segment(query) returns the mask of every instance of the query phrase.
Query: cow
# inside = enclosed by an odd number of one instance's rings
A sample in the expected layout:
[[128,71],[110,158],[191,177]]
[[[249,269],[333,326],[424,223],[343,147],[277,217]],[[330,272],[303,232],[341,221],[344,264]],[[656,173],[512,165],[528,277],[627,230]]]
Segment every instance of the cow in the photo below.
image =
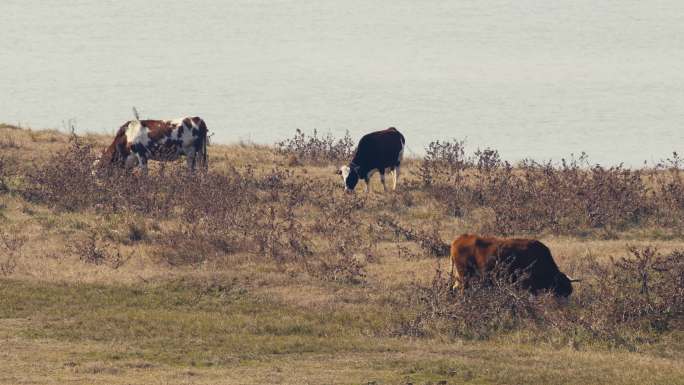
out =
[[387,190],[385,183],[385,173],[388,169],[393,172],[393,189],[396,190],[405,143],[405,137],[394,127],[390,127],[384,130],[374,132],[367,134],[361,138],[352,158],[348,166],[342,166],[336,173],[342,176],[346,192],[352,193],[360,178],[366,182],[366,192],[370,193],[370,177],[376,172],[380,172],[380,179],[385,193]]
[[552,291],[556,297],[568,298],[573,290],[571,283],[579,280],[572,280],[560,271],[553,259],[550,250],[542,242],[532,239],[512,239],[488,237],[482,237],[470,234],[463,234],[454,240],[451,245],[451,270],[450,275],[453,282],[453,290],[460,288],[462,293],[467,284],[467,280],[477,275],[483,277],[494,269],[497,264],[503,263],[508,274],[514,279],[522,276],[521,287],[528,290],[533,294],[548,290]]
[[128,169],[137,165],[147,174],[147,160],[172,161],[177,159],[182,155],[186,155],[188,168],[193,172],[198,162],[203,169],[207,169],[207,126],[203,119],[196,117],[186,117],[174,120],[143,120],[135,119],[127,122],[120,127],[113,141],[104,152],[96,164],[114,164],[122,166]]

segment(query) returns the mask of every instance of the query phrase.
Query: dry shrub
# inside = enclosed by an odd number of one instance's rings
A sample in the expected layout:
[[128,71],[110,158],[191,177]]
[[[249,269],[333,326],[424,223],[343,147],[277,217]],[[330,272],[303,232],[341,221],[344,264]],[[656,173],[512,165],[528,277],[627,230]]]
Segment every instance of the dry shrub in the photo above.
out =
[[403,306],[418,310],[413,317],[401,322],[396,332],[413,335],[440,334],[469,339],[485,339],[512,332],[526,332],[535,340],[552,341],[564,340],[574,345],[599,343],[614,347],[625,347],[632,350],[641,344],[658,341],[666,333],[682,329],[684,317],[684,252],[678,250],[664,256],[651,247],[641,249],[629,247],[630,256],[602,264],[589,257],[583,263],[581,274],[584,281],[575,285],[575,292],[566,305],[558,301],[549,293],[534,297],[521,287],[506,274],[507,270],[503,264],[485,279],[473,279],[463,293],[450,291],[452,282],[438,269],[430,285],[414,284],[412,298]]
[[334,162],[345,161],[350,159],[355,145],[348,131],[343,138],[337,140],[330,134],[323,136],[318,136],[317,130],[314,130],[312,135],[308,135],[299,129],[297,129],[295,135],[291,138],[276,143],[276,149],[279,153],[290,156],[288,159],[295,159],[297,163],[302,162],[317,163],[315,164]]
[[309,273],[323,280],[337,282],[353,284],[365,283],[366,275],[364,269],[364,264],[356,258],[347,254],[342,254],[341,257],[328,260],[322,259],[313,265],[309,265]]
[[656,223],[662,226],[678,229],[680,233],[684,228],[684,216],[680,214],[684,212],[684,161],[677,152],[673,152],[672,157],[664,160],[659,163],[652,174],[651,178],[653,185],[653,198],[656,203],[654,213]]
[[26,176],[28,185],[24,190],[24,194],[27,200],[34,202],[45,202],[57,208],[71,211],[75,211],[94,206],[94,199],[103,192],[92,176],[92,165],[96,158],[90,145],[84,144],[73,136],[69,149],[52,157],[48,163],[29,172]]
[[155,252],[158,261],[162,262],[171,266],[194,266],[202,264],[204,262],[215,258],[217,253],[215,248],[208,234],[200,232],[197,226],[190,226],[165,232],[159,241],[161,245]]
[[655,249],[647,247],[642,249],[628,247],[632,257],[613,260],[607,265],[601,265],[595,262],[590,265],[589,279],[582,283],[582,290],[578,300],[583,312],[576,319],[595,336],[622,342],[629,340],[629,334],[637,334],[654,335],[681,327],[684,314],[684,251],[675,251],[667,255],[658,254]]
[[493,219],[485,232],[503,234],[538,233],[546,231],[561,234],[582,234],[592,230],[614,232],[651,224],[668,227],[681,233],[684,226],[684,183],[681,159],[675,154],[652,171],[626,168],[621,165],[606,168],[599,165],[590,166],[584,153],[578,158],[564,159],[557,165],[526,160],[515,167],[501,160],[497,152],[491,149],[479,150],[471,157],[465,157],[460,142],[447,145],[434,141],[427,148],[428,155],[422,162],[418,175],[421,179],[422,189],[445,207],[446,211],[458,217],[483,207],[493,211]]
[[[282,266],[298,268],[322,279],[356,283],[364,280],[360,255],[370,256],[371,236],[358,237],[356,231],[363,223],[353,214],[365,205],[365,201],[349,197],[334,199],[337,188],[328,182],[295,177],[292,171],[277,169],[257,173],[252,167],[230,168],[222,172],[211,171],[191,175],[181,163],[166,163],[162,172],[151,172],[147,175],[104,166],[93,175],[92,163],[96,157],[90,148],[73,139],[70,150],[58,154],[42,169],[28,173],[24,195],[33,202],[48,204],[60,210],[94,210],[103,215],[113,214],[165,223],[154,236],[149,236],[145,222],[133,221],[127,224],[125,243],[145,240],[159,246],[154,254],[160,262],[174,266],[196,265],[237,252],[248,252]],[[93,245],[84,259],[95,264],[106,257]],[[318,215],[325,220],[311,222],[312,215]],[[317,242],[317,236],[327,236],[326,242]]]
[[7,229],[3,226],[0,230],[0,274],[4,276],[12,275],[16,268],[18,259],[21,257],[23,247],[27,240],[25,236],[21,235],[14,229]]
[[8,162],[3,156],[0,156],[0,194],[9,192],[9,188],[10,168]]
[[285,164],[289,167],[293,167],[300,166],[301,164],[296,154],[290,154],[287,158]]
[[535,328],[544,322],[544,307],[554,302],[550,294],[535,297],[519,286],[522,279],[514,280],[507,273],[508,267],[499,263],[485,279],[474,279],[469,282],[469,286],[463,293],[451,291],[452,280],[438,269],[429,286],[416,285],[417,301],[423,309],[411,323],[414,328],[419,324],[424,330],[418,334],[441,333],[468,339],[485,339],[498,334],[523,329]]
[[317,242],[307,264],[307,269],[309,273],[324,280],[356,284],[365,282],[366,275],[364,269],[366,262],[371,262],[377,259],[373,254],[375,242],[377,238],[377,229],[363,221],[357,213],[367,208],[368,201],[348,196],[343,196],[339,199],[333,199],[331,191],[336,187],[328,187],[329,193],[324,194],[311,201],[317,207],[308,209],[314,209],[320,213],[316,221],[307,225],[307,233],[317,236],[323,242]]
[[423,184],[427,186],[431,185],[436,182],[443,183],[456,182],[460,182],[462,177],[461,174],[469,165],[468,161],[465,157],[464,142],[454,139],[450,142],[432,141],[426,148],[426,154],[423,158],[417,173]]
[[134,242],[143,241],[148,239],[148,229],[146,224],[143,220],[137,219],[139,220],[133,221],[128,223],[128,232],[127,236],[129,241]]
[[383,215],[378,218],[377,223],[381,228],[390,232],[396,237],[403,239],[407,241],[415,242],[419,245],[426,255],[436,257],[445,256],[449,255],[450,245],[442,241],[438,232],[438,228],[434,227],[427,231],[413,229],[402,225],[388,215]]
[[102,265],[106,265],[113,269],[117,269],[125,264],[133,255],[124,255],[118,247],[107,241],[100,238],[96,232],[89,232],[86,238],[82,240],[75,241],[72,247],[72,251],[77,255],[81,261],[87,264]]

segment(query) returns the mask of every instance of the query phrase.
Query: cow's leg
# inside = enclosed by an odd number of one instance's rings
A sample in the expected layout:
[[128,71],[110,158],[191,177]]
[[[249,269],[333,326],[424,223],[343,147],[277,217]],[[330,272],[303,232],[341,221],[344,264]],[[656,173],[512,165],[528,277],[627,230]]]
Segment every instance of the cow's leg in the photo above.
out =
[[394,167],[393,172],[393,190],[396,190],[399,177],[400,167],[399,165],[398,165]]
[[143,175],[147,176],[148,174],[147,162],[147,158],[145,156],[141,156],[139,155],[138,157],[139,165],[142,171]]
[[464,275],[465,267],[458,265],[455,258],[452,258],[451,275],[453,281],[452,290],[460,289],[462,295],[463,294],[466,286],[464,280]]
[[191,173],[195,171],[196,163],[196,158],[197,152],[193,149],[189,149],[187,152],[187,166]]
[[387,192],[387,190],[385,180],[385,170],[383,169],[379,171],[380,173],[380,179],[383,186],[383,191],[386,192]]
[[139,164],[139,158],[134,154],[130,154],[125,158],[124,163],[124,169],[129,170]]
[[457,268],[455,268],[455,261],[452,260],[450,273],[450,277],[452,281],[452,290],[454,290],[458,289],[461,284],[461,280]]

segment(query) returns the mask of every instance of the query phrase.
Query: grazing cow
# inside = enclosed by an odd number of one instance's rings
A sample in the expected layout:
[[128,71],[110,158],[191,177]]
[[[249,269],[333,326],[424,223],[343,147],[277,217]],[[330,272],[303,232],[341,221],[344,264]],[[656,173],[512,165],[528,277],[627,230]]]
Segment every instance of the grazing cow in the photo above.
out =
[[128,168],[134,167],[137,163],[146,174],[148,160],[167,161],[177,160],[182,155],[186,156],[189,169],[194,171],[199,156],[199,162],[202,168],[207,169],[207,127],[204,121],[198,117],[186,117],[178,120],[130,120],[120,127],[112,143],[104,152],[100,160],[104,163],[118,164]]
[[346,192],[352,192],[360,179],[363,179],[366,183],[366,191],[370,193],[370,178],[374,172],[379,172],[384,191],[387,190],[385,183],[385,171],[388,169],[392,171],[394,176],[393,189],[396,189],[400,166],[402,160],[405,141],[404,137],[395,127],[391,127],[385,130],[373,132],[366,135],[361,138],[351,161],[348,166],[341,167],[336,173],[342,175],[343,180]]
[[[495,267],[497,263],[506,263],[507,271],[514,278],[522,273],[523,280],[520,284],[534,294],[543,290],[552,290],[557,297],[568,297],[573,291],[571,283],[576,281],[568,278],[564,273],[560,272],[548,248],[538,240],[528,239],[508,239],[488,237],[481,237],[470,234],[463,234],[451,243],[451,276],[454,283],[453,289],[460,287],[464,289],[467,283],[467,279],[477,275],[483,277]],[[454,279],[454,270],[457,275]]]

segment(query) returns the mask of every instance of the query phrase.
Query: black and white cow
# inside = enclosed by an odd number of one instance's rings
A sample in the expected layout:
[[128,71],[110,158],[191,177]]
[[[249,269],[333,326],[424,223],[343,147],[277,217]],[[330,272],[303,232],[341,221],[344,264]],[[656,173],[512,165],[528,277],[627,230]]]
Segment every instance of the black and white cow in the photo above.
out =
[[385,130],[370,133],[362,137],[348,166],[341,167],[336,174],[341,174],[345,185],[345,192],[353,192],[360,178],[366,182],[366,191],[370,193],[370,178],[375,172],[379,172],[384,191],[387,190],[385,183],[385,173],[388,169],[393,172],[394,180],[393,189],[396,189],[405,143],[405,138],[396,128],[392,127]]
[[171,120],[130,120],[120,127],[112,143],[104,152],[97,164],[116,164],[129,168],[138,165],[146,173],[148,160],[167,161],[173,161],[183,155],[187,157],[188,167],[194,171],[196,163],[200,163],[202,168],[207,168],[207,134],[208,130],[204,120],[198,117],[186,117],[181,119]]

